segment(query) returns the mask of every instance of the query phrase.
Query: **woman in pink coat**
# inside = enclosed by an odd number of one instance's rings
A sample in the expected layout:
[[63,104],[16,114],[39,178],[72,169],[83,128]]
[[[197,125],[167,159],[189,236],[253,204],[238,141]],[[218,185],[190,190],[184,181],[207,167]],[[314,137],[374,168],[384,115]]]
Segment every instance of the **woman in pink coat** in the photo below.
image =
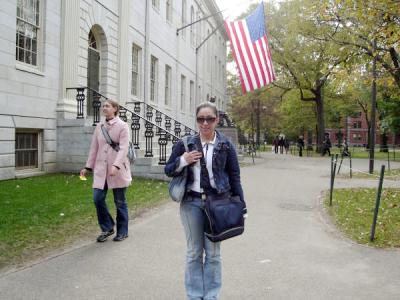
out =
[[[108,189],[113,189],[114,201],[117,212],[116,220],[117,226],[117,233],[113,240],[116,241],[121,241],[128,237],[128,211],[126,201],[126,189],[132,181],[129,161],[127,157],[127,153],[129,144],[129,134],[128,125],[118,117],[119,110],[119,106],[117,102],[109,99],[103,103],[102,110],[106,120],[98,124],[94,132],[87,162],[85,168],[80,171],[80,176],[85,176],[88,171],[93,171],[93,187],[94,191],[93,196],[97,212],[98,222],[102,231],[96,240],[103,243],[110,235],[114,234],[114,228],[115,222],[110,214],[105,201]],[[102,130],[102,125],[107,130],[112,141],[119,145],[119,151],[114,150],[107,142]]]

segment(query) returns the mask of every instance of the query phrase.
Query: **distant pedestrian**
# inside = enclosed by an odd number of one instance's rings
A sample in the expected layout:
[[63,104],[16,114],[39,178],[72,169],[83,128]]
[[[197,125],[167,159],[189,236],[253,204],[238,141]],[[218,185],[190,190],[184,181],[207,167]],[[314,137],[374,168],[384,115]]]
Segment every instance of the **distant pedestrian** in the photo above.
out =
[[297,141],[297,145],[299,153],[299,156],[301,157],[304,155],[302,154],[304,147],[304,139],[302,135],[300,135]]
[[329,136],[329,134],[326,134],[324,140],[323,139],[322,150],[322,156],[324,156],[327,152],[330,157],[331,155],[330,148],[332,147],[331,142]]
[[284,144],[284,137],[285,136],[281,135],[280,134],[278,142],[279,148],[280,155],[281,154],[283,154]]
[[285,154],[287,154],[290,147],[290,143],[288,139],[286,138],[285,137],[284,142]]
[[[102,232],[97,238],[97,242],[105,242],[110,235],[114,234],[114,228],[115,222],[109,211],[105,200],[108,189],[112,189],[117,213],[116,219],[117,225],[117,233],[113,240],[116,241],[121,241],[128,237],[128,211],[126,201],[126,189],[132,181],[130,167],[130,163],[127,157],[129,142],[129,131],[127,123],[118,118],[119,106],[116,101],[108,99],[103,103],[102,110],[105,117],[105,121],[99,123],[95,129],[92,139],[89,155],[85,168],[80,171],[80,175],[84,177],[88,171],[93,171],[93,193],[94,203],[96,207],[98,222]],[[109,136],[114,143],[118,145],[119,150],[117,152],[106,140],[104,129],[108,132]]]
[[342,157],[346,157],[350,156],[350,154],[348,144],[346,138],[343,142],[342,147],[342,151],[341,153]]
[[278,154],[279,142],[279,136],[277,135],[274,139],[273,141],[274,149],[275,154]]

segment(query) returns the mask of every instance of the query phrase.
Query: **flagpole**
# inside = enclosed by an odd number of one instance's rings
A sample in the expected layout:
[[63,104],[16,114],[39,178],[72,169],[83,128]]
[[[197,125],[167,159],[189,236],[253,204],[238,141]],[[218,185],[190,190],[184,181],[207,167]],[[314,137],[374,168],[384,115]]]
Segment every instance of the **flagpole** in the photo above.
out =
[[180,31],[197,23],[207,19],[211,17],[221,13],[226,10],[228,9],[224,9],[222,10],[221,10],[217,12],[202,18],[197,20],[193,22],[183,26],[177,29],[176,34],[177,35],[179,35],[179,31]]
[[[214,29],[202,42],[197,46],[195,52],[196,50],[196,54],[197,53],[200,47],[221,27],[224,23],[223,21],[219,26]],[[222,20],[224,21],[227,19]]]

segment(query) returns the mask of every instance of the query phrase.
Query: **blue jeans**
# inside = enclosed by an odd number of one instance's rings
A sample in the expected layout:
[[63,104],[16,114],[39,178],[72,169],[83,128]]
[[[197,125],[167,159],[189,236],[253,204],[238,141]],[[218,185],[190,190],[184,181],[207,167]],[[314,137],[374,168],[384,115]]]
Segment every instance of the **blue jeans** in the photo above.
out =
[[[103,232],[109,231],[114,228],[115,223],[112,217],[109,212],[105,199],[107,194],[108,188],[106,183],[104,189],[94,189],[94,202],[96,207],[99,226]],[[116,219],[117,225],[117,235],[128,235],[128,223],[129,219],[125,193],[126,193],[126,188],[117,188],[113,189],[114,201],[116,207],[117,215]]]
[[[180,209],[181,219],[185,232],[187,244],[186,266],[185,273],[185,284],[187,295],[189,300],[200,299],[209,300],[218,298],[222,283],[221,278],[220,242],[214,243],[208,240],[204,234],[204,203],[201,199],[188,196],[181,202]],[[205,251],[205,258],[203,258]]]

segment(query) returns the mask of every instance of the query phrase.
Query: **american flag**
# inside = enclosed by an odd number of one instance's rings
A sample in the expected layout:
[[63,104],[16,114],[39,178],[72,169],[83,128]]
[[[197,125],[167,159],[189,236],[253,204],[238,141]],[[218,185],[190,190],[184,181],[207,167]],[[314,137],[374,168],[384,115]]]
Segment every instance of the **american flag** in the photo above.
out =
[[262,2],[253,13],[245,19],[232,22],[225,21],[225,27],[230,41],[231,47],[239,73],[243,92],[244,93],[258,89],[273,82],[276,78],[272,62],[265,26],[264,7]]

